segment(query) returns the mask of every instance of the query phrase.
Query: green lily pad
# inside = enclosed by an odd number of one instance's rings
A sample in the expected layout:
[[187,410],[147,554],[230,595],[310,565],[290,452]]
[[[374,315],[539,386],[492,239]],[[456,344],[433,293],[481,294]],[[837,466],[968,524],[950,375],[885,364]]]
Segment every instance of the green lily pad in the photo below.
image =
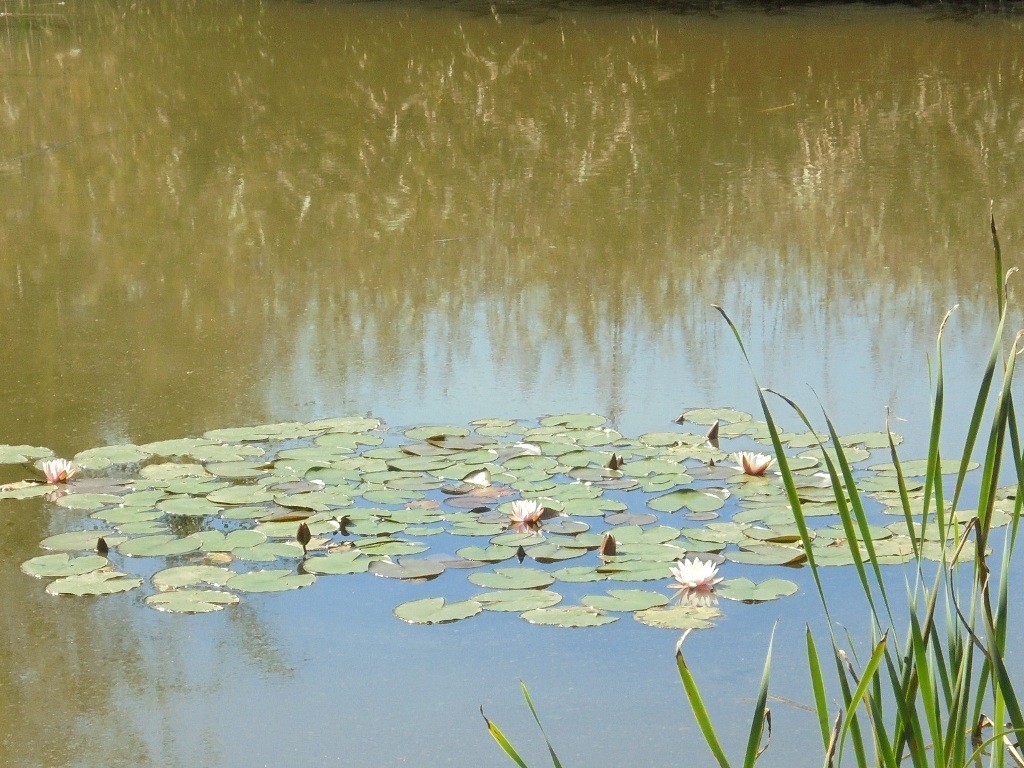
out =
[[764,565],[794,565],[806,561],[806,553],[801,549],[783,545],[765,544],[763,545],[751,545],[737,551],[724,551],[724,556],[732,562],[747,564]]
[[550,573],[537,569],[525,568],[499,568],[492,572],[477,572],[470,574],[469,579],[472,583],[487,589],[534,589],[548,587],[554,582],[554,578]]
[[159,509],[170,514],[189,516],[217,516],[224,508],[214,504],[207,499],[188,496],[181,496],[160,501],[157,505]]
[[200,549],[201,541],[191,536],[180,538],[173,535],[151,535],[130,539],[117,546],[119,552],[123,555],[129,557],[163,557],[182,554]]
[[193,538],[198,539],[201,543],[201,550],[205,552],[230,552],[237,549],[254,547],[265,542],[268,538],[257,530],[234,530],[226,534],[220,531],[214,530],[203,531],[192,535]]
[[298,574],[286,569],[270,569],[238,574],[229,579],[226,586],[239,591],[253,593],[278,592],[302,588],[311,585],[316,580],[316,576],[310,573]]
[[346,575],[366,572],[371,562],[370,558],[356,548],[349,550],[335,550],[326,555],[307,558],[303,564],[303,569],[308,572],[317,574]]
[[93,529],[95,530],[76,531],[59,534],[45,538],[39,543],[42,548],[53,551],[72,551],[95,550],[98,540],[101,536],[110,547],[114,547],[127,540],[127,537],[119,535],[112,529]]
[[91,572],[107,566],[109,562],[106,557],[98,555],[87,555],[72,557],[65,551],[57,554],[37,556],[21,564],[21,570],[30,576],[52,578],[79,575]]
[[539,423],[545,427],[564,427],[568,429],[590,429],[602,426],[606,421],[605,417],[591,413],[577,413],[573,414],[552,415],[542,418]]
[[87,573],[58,579],[48,584],[45,591],[53,595],[63,595],[86,596],[110,594],[128,591],[141,585],[142,579],[126,575],[117,571],[96,570]]
[[380,420],[372,417],[340,417],[334,418],[322,419],[307,423],[307,428],[315,430],[325,430],[329,432],[350,433],[363,433],[375,430],[380,427]]
[[222,610],[225,606],[238,603],[239,599],[236,595],[218,590],[203,590],[181,589],[174,591],[152,595],[146,598],[145,603],[154,609],[166,612],[187,614],[206,613]]
[[274,497],[271,493],[257,486],[243,485],[223,487],[208,494],[207,499],[215,504],[234,505],[252,505],[272,501]]
[[481,604],[473,600],[469,600],[447,603],[444,598],[437,597],[410,601],[396,606],[393,611],[394,615],[406,622],[414,624],[437,624],[450,623],[471,617],[481,612],[482,608]]
[[720,421],[724,424],[739,422],[747,422],[753,419],[751,414],[731,408],[701,408],[689,410],[683,413],[679,420],[686,422],[708,426],[712,425],[716,421]]
[[522,618],[534,624],[572,628],[600,626],[612,623],[618,620],[618,617],[608,616],[588,607],[582,606],[553,607],[532,609],[521,614]]
[[[146,451],[155,456],[167,457],[186,456],[195,448],[213,444],[211,440],[203,438],[182,438],[153,442],[138,446],[141,450]],[[152,465],[143,468],[143,472],[150,469],[166,465]]]
[[436,578],[445,570],[444,565],[438,561],[412,558],[405,558],[399,562],[392,562],[388,560],[377,560],[370,563],[367,570],[374,575],[386,578],[421,581]]
[[721,597],[747,603],[763,602],[794,594],[798,591],[797,585],[791,581],[774,578],[757,583],[745,578],[723,580],[715,588],[715,593]]
[[122,465],[139,463],[151,458],[152,454],[138,446],[130,444],[107,446],[89,449],[79,453],[73,458],[74,463],[85,469],[102,469],[111,465]]
[[389,539],[388,538],[366,541],[357,541],[357,547],[369,555],[405,556],[420,553],[430,549],[426,545],[397,539]]
[[92,518],[101,520],[112,525],[119,525],[142,522],[151,522],[163,517],[163,512],[158,509],[145,509],[117,507],[98,511],[92,514]]
[[470,430],[462,426],[450,425],[428,425],[407,430],[403,434],[408,438],[412,440],[426,440],[429,438],[441,436],[460,436],[464,437],[470,435]]
[[598,573],[594,567],[586,566],[571,566],[551,571],[551,575],[559,581],[567,583],[586,583],[606,580],[606,575]]
[[722,616],[721,612],[717,608],[706,606],[675,606],[671,607],[656,607],[634,613],[634,619],[649,626],[676,630],[695,629],[706,629],[714,626],[714,621]]
[[576,558],[584,555],[588,552],[585,548],[560,546],[553,542],[548,542],[532,547],[527,550],[529,557],[539,562],[545,563],[561,561]]
[[550,607],[557,604],[562,599],[560,594],[547,590],[539,590],[525,589],[523,590],[498,590],[475,595],[472,599],[481,604],[485,610],[504,612],[521,612],[534,609]]
[[645,529],[635,525],[612,527],[608,532],[613,536],[618,544],[663,544],[674,540],[680,536],[680,529],[668,526],[657,526]]
[[49,448],[24,445],[0,445],[0,464],[26,464],[36,460],[49,458],[53,456],[53,451]]
[[28,481],[24,481],[21,483],[7,485],[4,490],[0,490],[0,499],[21,500],[38,497],[45,496],[53,490],[52,486],[47,484]]
[[669,513],[675,512],[684,507],[694,512],[712,512],[722,508],[724,504],[723,499],[716,495],[692,489],[682,489],[655,498],[648,501],[648,506],[657,511]]
[[669,602],[669,597],[664,594],[645,590],[625,589],[610,589],[606,595],[589,595],[581,598],[581,603],[587,606],[602,611],[633,612],[664,605]]
[[61,507],[69,509],[82,510],[97,510],[107,506],[121,503],[121,497],[112,494],[100,493],[77,493],[63,496],[56,500],[56,504]]
[[267,516],[270,507],[262,506],[232,506],[224,509],[221,513],[221,518],[225,520],[250,520],[259,519]]
[[627,582],[640,581],[653,581],[668,578],[671,574],[671,564],[667,562],[653,562],[641,560],[631,560],[625,561],[609,562],[597,567],[595,571],[610,580]]
[[227,568],[208,565],[187,565],[167,568],[157,572],[152,577],[153,586],[158,590],[165,591],[191,587],[202,584],[206,584],[220,587],[226,585],[228,580],[236,574]]
[[234,559],[247,562],[272,562],[280,558],[297,560],[303,557],[302,547],[295,541],[285,541],[267,542],[250,547],[239,548],[232,550],[231,554]]
[[479,547],[473,546],[461,548],[455,553],[464,558],[481,562],[499,562],[513,558],[518,550],[514,547],[492,544],[490,546],[484,547]]

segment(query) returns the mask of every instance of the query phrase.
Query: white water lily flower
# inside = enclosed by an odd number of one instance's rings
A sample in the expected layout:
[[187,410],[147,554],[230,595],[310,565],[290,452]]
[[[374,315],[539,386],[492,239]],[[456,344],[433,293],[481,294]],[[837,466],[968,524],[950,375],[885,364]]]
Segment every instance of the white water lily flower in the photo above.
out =
[[717,577],[718,569],[718,564],[711,560],[702,560],[695,557],[679,560],[670,570],[677,583],[676,587],[681,590],[710,592],[715,585],[724,579]]
[[747,475],[756,476],[762,476],[774,462],[774,458],[768,455],[754,452],[739,452],[732,455],[737,464],[739,469]]
[[47,483],[52,484],[60,484],[65,483],[70,479],[78,472],[78,468],[73,465],[69,460],[59,458],[43,462],[40,466],[46,478]]
[[519,524],[534,525],[540,522],[545,511],[543,506],[539,501],[531,499],[522,499],[512,502],[508,513],[510,520],[513,524]]

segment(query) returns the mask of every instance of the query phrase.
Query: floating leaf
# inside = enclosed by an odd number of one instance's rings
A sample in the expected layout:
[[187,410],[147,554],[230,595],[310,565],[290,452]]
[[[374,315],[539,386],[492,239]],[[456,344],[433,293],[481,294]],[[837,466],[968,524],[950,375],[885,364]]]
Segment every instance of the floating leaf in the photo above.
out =
[[670,513],[675,512],[684,507],[694,512],[712,512],[724,507],[724,501],[718,496],[708,493],[691,489],[683,489],[648,500],[648,506],[657,511]]
[[[163,557],[182,554],[200,549],[201,541],[191,536],[180,538],[173,535],[151,535],[130,539],[119,545],[118,549],[121,554],[128,557]],[[108,544],[112,543],[107,538]]]
[[158,508],[170,514],[189,516],[217,516],[223,508],[214,504],[207,499],[188,496],[182,496],[161,501],[157,504]]
[[128,591],[141,585],[142,579],[128,576],[118,571],[97,570],[87,573],[58,579],[48,584],[45,591],[53,595],[73,595],[78,596],[111,594]]
[[273,500],[273,495],[264,489],[257,486],[241,485],[223,487],[210,493],[206,496],[211,503],[229,505],[247,505],[258,504]]
[[694,629],[706,629],[712,627],[714,620],[721,617],[721,612],[716,608],[705,606],[675,606],[673,607],[656,607],[634,613],[634,618],[644,624],[655,627],[677,630]]
[[87,555],[72,557],[66,552],[57,554],[37,556],[21,564],[21,570],[30,576],[51,578],[58,577],[65,577],[84,574],[103,568],[109,564],[107,558],[99,555]]
[[53,456],[53,451],[49,448],[24,445],[0,445],[0,464],[26,464],[36,460],[48,458]]
[[426,551],[428,547],[422,544],[396,539],[379,539],[375,541],[358,541],[358,547],[368,554],[394,556],[411,555]]
[[89,449],[76,454],[73,462],[85,469],[101,469],[111,465],[122,465],[139,463],[151,458],[152,454],[138,446],[130,444],[107,446]]
[[540,608],[527,611],[521,614],[522,618],[533,624],[566,627],[588,627],[605,625],[618,621],[617,617],[608,616],[586,606],[567,606],[563,607]]
[[797,585],[791,581],[774,578],[757,583],[745,578],[723,580],[715,588],[715,593],[721,597],[742,602],[751,603],[768,601],[795,594],[798,589]]
[[163,512],[158,509],[117,508],[101,510],[92,514],[92,518],[101,520],[113,525],[119,525],[142,522],[150,522],[163,517]]
[[516,553],[516,548],[502,545],[491,544],[490,546],[484,547],[478,547],[474,546],[466,547],[457,550],[457,554],[461,557],[482,562],[500,562],[512,558]]
[[188,565],[168,568],[155,573],[152,578],[153,585],[157,590],[164,591],[195,586],[201,584],[206,584],[216,586],[225,586],[227,581],[236,574],[227,568],[208,565]]
[[356,548],[349,550],[335,550],[326,555],[307,558],[303,563],[303,569],[309,573],[338,575],[362,573],[367,571],[372,560]]
[[113,494],[97,493],[77,493],[60,497],[56,502],[58,506],[69,509],[82,510],[96,510],[116,504],[120,504],[121,498]]
[[570,429],[589,429],[598,427],[604,424],[606,420],[603,416],[591,413],[578,413],[572,414],[554,415],[542,418],[540,424],[546,427],[564,427]]
[[254,547],[265,542],[267,537],[259,531],[253,530],[235,530],[226,534],[216,530],[209,530],[194,534],[191,536],[201,542],[201,550],[205,552],[230,552],[237,549]]
[[739,422],[748,422],[753,419],[752,415],[732,408],[700,408],[685,411],[679,419],[682,422],[688,422],[708,426],[712,425],[716,420],[725,424]]
[[109,546],[115,546],[127,540],[125,536],[119,536],[113,529],[91,529],[91,530],[67,532],[45,538],[39,543],[42,548],[53,551],[67,551],[94,550],[98,539],[103,537]]
[[530,589],[543,588],[551,585],[554,581],[554,577],[548,572],[532,568],[499,568],[492,572],[477,572],[470,574],[469,579],[472,583],[487,589]]
[[254,593],[277,592],[297,589],[311,585],[316,579],[315,575],[310,573],[298,574],[286,569],[270,569],[239,574],[228,580],[227,586],[238,591]]
[[516,590],[500,590],[482,593],[471,598],[479,603],[487,610],[502,612],[522,612],[528,610],[553,606],[562,599],[560,595],[548,590]]
[[770,544],[746,546],[742,549],[737,551],[726,551],[723,555],[729,560],[737,563],[761,565],[793,565],[803,563],[806,559],[806,553],[801,549],[794,547]]
[[623,589],[610,589],[606,595],[589,595],[581,598],[581,603],[596,610],[608,611],[631,612],[648,609],[653,607],[665,605],[669,600],[668,595],[645,590]]
[[552,571],[551,575],[559,581],[567,583],[585,583],[606,580],[607,576],[597,572],[594,567],[584,566],[571,566]]
[[146,598],[145,603],[151,607],[164,612],[192,614],[213,612],[221,610],[227,605],[239,603],[239,598],[231,593],[215,590],[202,590],[182,589],[174,591],[152,595]]
[[294,541],[284,541],[272,542],[268,541],[251,547],[232,549],[231,556],[237,560],[251,562],[272,562],[278,558],[293,559],[297,560],[302,558],[304,554],[301,547]]
[[411,601],[398,605],[393,611],[394,615],[406,622],[416,624],[435,624],[450,623],[471,617],[479,613],[482,609],[481,604],[473,600],[447,603],[444,598],[437,597]]
[[437,561],[422,559],[406,558],[398,562],[392,562],[388,560],[379,560],[371,562],[368,567],[369,572],[379,577],[418,581],[433,579],[440,575],[445,569],[443,564]]

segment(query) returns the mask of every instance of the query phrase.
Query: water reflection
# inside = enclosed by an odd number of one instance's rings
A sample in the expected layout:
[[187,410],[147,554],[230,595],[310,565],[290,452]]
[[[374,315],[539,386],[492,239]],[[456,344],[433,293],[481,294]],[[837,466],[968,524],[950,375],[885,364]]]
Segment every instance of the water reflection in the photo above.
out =
[[[608,413],[627,434],[662,427],[686,405],[753,405],[734,345],[709,303],[723,304],[746,333],[764,382],[794,393],[811,381],[844,427],[876,427],[887,402],[920,434],[927,409],[923,360],[944,310],[961,301],[964,315],[947,333],[948,355],[966,368],[986,354],[993,305],[986,216],[993,198],[1010,266],[1024,225],[1019,134],[1024,121],[1021,22],[994,16],[959,22],[911,10],[809,10],[783,15],[679,16],[647,12],[483,12],[391,4],[192,2],[129,4],[99,1],[4,23],[0,47],[0,286],[5,442],[46,444],[66,455],[99,443],[164,439],[226,425],[371,411],[399,424],[586,409]],[[141,721],[113,751],[104,732],[125,702],[141,700],[194,656],[166,652],[167,618],[140,617],[130,598],[57,610],[14,569],[48,526],[38,512],[4,527],[5,646],[18,649],[0,667],[7,713],[0,737],[14,764],[86,765],[93,732],[110,764],[143,765],[155,744],[154,765],[177,759],[181,731],[149,732]],[[215,626],[290,691],[276,615],[260,631],[236,629],[254,617]],[[503,685],[508,668],[489,668],[478,651],[478,679]],[[155,703],[170,712],[182,702],[172,685]],[[111,687],[107,662],[138,688]],[[73,723],[80,738],[51,730],[53,721]]]

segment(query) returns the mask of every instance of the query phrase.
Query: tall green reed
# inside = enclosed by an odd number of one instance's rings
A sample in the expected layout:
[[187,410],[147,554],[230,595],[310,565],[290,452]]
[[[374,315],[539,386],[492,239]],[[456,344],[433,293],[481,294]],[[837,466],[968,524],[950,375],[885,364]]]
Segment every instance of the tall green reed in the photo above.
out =
[[[805,631],[807,663],[825,768],[851,762],[857,766],[958,768],[1014,765],[1024,768],[1024,753],[1018,741],[1024,725],[1020,700],[1006,663],[1009,616],[1010,567],[1024,500],[1024,461],[1011,390],[1016,357],[1022,351],[1024,332],[1018,333],[1004,351],[1008,277],[1004,272],[995,218],[990,219],[995,258],[998,321],[989,357],[978,387],[948,503],[942,476],[941,440],[945,406],[943,380],[942,334],[953,310],[942,319],[936,341],[932,414],[923,497],[910,496],[893,434],[887,425],[889,454],[895,471],[902,518],[913,547],[912,580],[905,596],[908,614],[901,632],[894,617],[895,596],[890,594],[869,530],[869,516],[851,464],[830,417],[823,411],[825,430],[819,433],[798,403],[758,384],[739,330],[725,311],[716,306],[729,326],[750,369],[790,505],[828,628],[827,650],[823,655],[810,626]],[[859,665],[855,639],[838,635],[795,479],[784,451],[777,423],[765,394],[780,397],[818,439],[870,621],[870,655]],[[733,768],[683,651],[685,633],[676,646],[676,664],[689,704],[713,758],[721,768]],[[752,768],[771,739],[771,712],[767,705],[771,663],[770,642],[741,765]],[[1013,467],[1014,507],[993,573],[991,537],[1000,473],[1006,462]],[[965,481],[976,448],[984,453],[975,504],[969,518],[959,504],[967,488]],[[490,732],[509,757],[523,768],[527,765],[497,726],[484,716]],[[939,552],[940,565],[929,579],[924,558],[929,544]],[[828,693],[829,683],[838,685],[838,706],[832,709]],[[537,725],[544,731],[525,685],[522,691]],[[544,736],[554,767],[562,768],[548,738]],[[987,416],[987,437],[978,445]],[[997,373],[1002,375],[993,397]]]
[[[766,394],[779,396],[811,431],[819,435],[803,410],[789,398],[755,384],[792,511],[827,624],[829,649],[823,660],[810,627],[806,632],[807,659],[826,768],[851,760],[856,766],[941,766],[1024,765],[1017,737],[1024,731],[1020,701],[1006,663],[1009,575],[1024,493],[1020,440],[1011,391],[1016,357],[1021,350],[1020,332],[1003,352],[1007,302],[995,219],[990,222],[997,261],[999,318],[989,358],[977,392],[948,504],[942,478],[940,445],[944,416],[942,332],[950,315],[945,316],[936,343],[933,407],[923,499],[910,498],[893,434],[887,429],[904,523],[913,544],[913,582],[906,595],[909,617],[900,634],[893,613],[894,599],[886,585],[870,535],[865,500],[831,419],[824,413],[825,430],[818,438],[870,620],[871,654],[858,670],[853,639],[839,636],[812,547],[806,517]],[[1006,457],[1014,470],[1014,508],[996,566],[992,562],[991,534],[1000,475]],[[688,699],[714,758],[722,768],[732,765],[721,749],[695,682],[687,669],[680,644],[677,661]],[[984,453],[975,507],[969,517],[960,513],[966,475],[977,447]],[[926,577],[925,546],[937,541],[941,564],[932,578]],[[831,680],[839,685],[839,706],[832,712],[826,691]],[[716,307],[726,320],[749,366],[741,334],[724,310]],[[993,399],[993,386],[1001,366],[1001,382]],[[749,742],[742,765],[752,765]],[[978,446],[987,413],[987,438]],[[825,450],[825,441],[831,441],[833,453]],[[758,710],[753,723],[767,715]],[[830,679],[825,668],[836,668]]]

